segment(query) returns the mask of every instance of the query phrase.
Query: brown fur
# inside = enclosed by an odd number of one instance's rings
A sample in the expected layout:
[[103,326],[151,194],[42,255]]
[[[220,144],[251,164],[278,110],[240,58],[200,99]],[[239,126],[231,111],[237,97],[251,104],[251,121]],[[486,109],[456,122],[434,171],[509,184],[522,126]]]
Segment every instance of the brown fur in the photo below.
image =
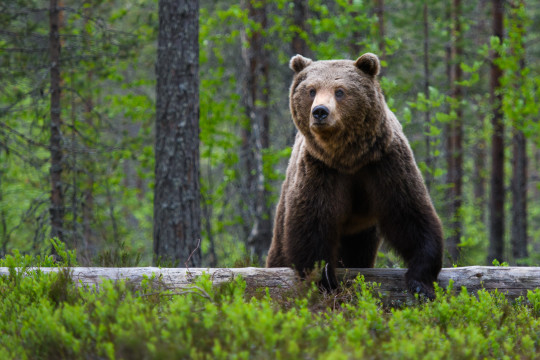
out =
[[[322,282],[328,289],[337,286],[334,272],[335,266],[354,267],[373,267],[380,242],[385,238],[408,263],[407,284],[410,290],[433,297],[433,284],[441,268],[443,243],[441,223],[434,209],[409,145],[395,116],[388,108],[376,77],[380,67],[378,58],[372,54],[365,54],[356,61],[342,60],[313,62],[299,55],[292,58],[290,66],[295,72],[290,92],[290,106],[293,120],[298,130],[276,214],[273,238],[267,261],[267,267],[294,266],[304,274],[318,262],[325,261],[328,265]],[[315,120],[313,112],[316,106],[325,106],[329,115],[324,120]]]

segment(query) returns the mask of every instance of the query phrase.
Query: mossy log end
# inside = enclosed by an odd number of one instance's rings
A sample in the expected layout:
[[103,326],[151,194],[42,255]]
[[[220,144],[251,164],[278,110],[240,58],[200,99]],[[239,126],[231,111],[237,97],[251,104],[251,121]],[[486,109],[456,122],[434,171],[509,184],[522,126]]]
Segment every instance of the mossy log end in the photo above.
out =
[[[84,267],[74,267],[69,269],[74,280],[83,285],[99,285],[104,279],[115,280],[123,279],[134,285],[140,284],[144,276],[151,277],[153,274],[161,286],[170,289],[183,289],[192,285],[195,279],[204,273],[208,273],[215,285],[230,281],[240,275],[246,282],[249,290],[268,286],[270,293],[278,292],[289,289],[297,283],[298,279],[294,271],[289,268],[173,268],[142,267],[122,268]],[[540,287],[540,267],[499,267],[472,266],[456,268],[443,268],[439,276],[439,286],[446,288],[452,279],[454,290],[459,291],[463,286],[471,293],[475,293],[481,289],[496,290],[503,293],[509,298],[514,299],[521,295],[526,295],[528,290],[533,290]],[[337,275],[343,281],[350,281],[358,275],[363,275],[366,281],[381,284],[377,288],[387,302],[395,302],[406,301],[412,297],[405,290],[405,284],[404,277],[407,269],[370,268],[372,269],[337,269]],[[9,268],[0,268],[0,275],[9,275]],[[59,268],[39,268],[44,272],[58,271]]]

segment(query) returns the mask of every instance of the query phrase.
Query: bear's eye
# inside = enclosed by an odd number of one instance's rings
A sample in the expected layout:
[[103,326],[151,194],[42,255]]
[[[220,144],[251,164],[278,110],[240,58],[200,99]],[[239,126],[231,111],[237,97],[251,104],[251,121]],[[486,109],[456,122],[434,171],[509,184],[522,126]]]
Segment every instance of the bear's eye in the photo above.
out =
[[312,98],[314,98],[316,94],[316,90],[315,89],[311,89],[309,93]]
[[340,89],[339,89],[335,91],[335,94],[336,98],[339,98],[337,99],[341,98],[345,95],[344,91]]

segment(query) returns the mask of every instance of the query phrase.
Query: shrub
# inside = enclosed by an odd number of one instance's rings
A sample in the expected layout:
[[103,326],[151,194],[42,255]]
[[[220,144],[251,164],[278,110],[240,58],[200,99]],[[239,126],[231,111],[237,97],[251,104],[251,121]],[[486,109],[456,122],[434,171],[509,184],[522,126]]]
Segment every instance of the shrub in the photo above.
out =
[[372,286],[359,277],[354,284],[333,295],[320,294],[315,286],[308,286],[290,296],[272,297],[267,292],[246,292],[246,283],[241,279],[215,288],[208,276],[203,276],[189,289],[172,291],[159,288],[156,279],[146,278],[138,289],[131,288],[124,282],[105,281],[100,287],[77,287],[66,268],[56,273],[46,274],[34,269],[15,269],[37,260],[16,255],[1,262],[11,266],[11,274],[0,278],[0,359],[184,359],[340,359],[363,358],[385,359],[390,358],[410,359],[503,358],[532,358],[539,351],[540,329],[540,290],[530,291],[527,298],[511,303],[501,293],[481,291],[475,297],[463,290],[453,297],[450,290],[437,289],[437,300],[396,308],[386,308],[372,290]]

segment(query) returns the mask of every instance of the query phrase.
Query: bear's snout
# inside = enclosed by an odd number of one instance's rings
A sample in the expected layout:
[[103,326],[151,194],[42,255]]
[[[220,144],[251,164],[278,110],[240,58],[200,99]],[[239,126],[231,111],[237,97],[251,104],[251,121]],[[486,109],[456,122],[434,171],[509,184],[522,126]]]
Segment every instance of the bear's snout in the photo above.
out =
[[322,89],[318,88],[316,92],[316,96],[314,97],[309,115],[310,119],[309,123],[311,131],[316,134],[328,136],[335,132],[336,128],[335,127],[338,113],[336,107],[336,100],[332,91],[328,89]]
[[317,123],[324,123],[324,121],[328,116],[330,112],[330,111],[326,106],[322,105],[317,105],[319,106],[314,107],[312,111],[312,114]]

